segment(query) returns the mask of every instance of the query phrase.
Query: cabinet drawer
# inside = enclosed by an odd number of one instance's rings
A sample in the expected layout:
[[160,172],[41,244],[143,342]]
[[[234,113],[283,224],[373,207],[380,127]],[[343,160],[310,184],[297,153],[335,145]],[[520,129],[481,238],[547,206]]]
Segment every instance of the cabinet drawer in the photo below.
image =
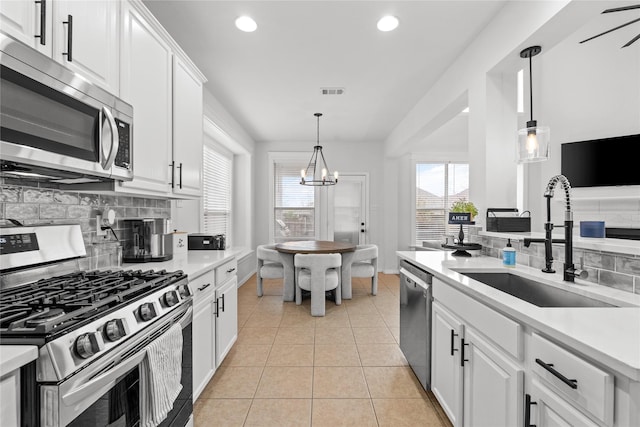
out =
[[236,275],[237,267],[237,260],[234,258],[215,268],[216,287],[224,283],[231,278]]
[[613,425],[614,381],[614,376],[604,371],[578,356],[566,350],[534,332],[532,336],[530,355],[533,371],[569,400],[577,404],[608,425]]
[[446,284],[440,280],[434,279],[434,298],[450,309],[459,316],[463,318],[466,323],[473,326],[477,330],[493,341],[513,357],[519,360],[523,360],[523,337],[521,325],[496,311]]
[[193,295],[194,311],[201,305],[206,303],[214,298],[215,290],[214,271],[212,270],[189,281],[189,286]]

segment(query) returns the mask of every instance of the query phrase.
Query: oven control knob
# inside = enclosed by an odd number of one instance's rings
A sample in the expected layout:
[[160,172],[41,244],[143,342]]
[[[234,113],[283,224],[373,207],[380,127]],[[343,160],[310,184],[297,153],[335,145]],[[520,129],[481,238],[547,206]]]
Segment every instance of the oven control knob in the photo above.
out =
[[86,333],[81,335],[76,339],[75,344],[75,349],[78,356],[84,359],[86,359],[92,356],[100,351],[104,348],[104,343],[100,334],[95,332],[93,333]]
[[148,321],[157,316],[153,303],[143,303],[139,308],[138,313],[140,317],[143,321]]
[[168,291],[163,295],[163,299],[164,303],[167,307],[170,307],[176,305],[179,301],[179,299],[178,292],[174,291]]
[[181,296],[184,298],[191,296],[191,293],[189,288],[188,285],[180,285],[178,288],[178,290]]
[[127,334],[127,333],[123,319],[112,319],[105,323],[104,330],[104,334],[109,341],[113,342],[118,340]]

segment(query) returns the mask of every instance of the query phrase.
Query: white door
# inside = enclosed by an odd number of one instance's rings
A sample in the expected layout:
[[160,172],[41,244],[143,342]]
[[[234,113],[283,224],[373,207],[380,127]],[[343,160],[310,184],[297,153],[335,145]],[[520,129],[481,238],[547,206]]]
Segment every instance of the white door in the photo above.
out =
[[237,339],[237,279],[235,276],[216,290],[217,307],[215,341],[216,350],[216,367],[219,367],[222,362]]
[[0,28],[6,33],[12,36],[18,40],[48,56],[52,55],[52,35],[51,2],[10,0],[4,0],[0,2]]
[[534,378],[532,381],[531,394],[530,417],[528,421],[529,425],[535,425],[539,427],[596,427],[599,425],[592,421],[558,395],[553,392]]
[[510,361],[495,348],[472,329],[467,327],[465,331],[464,355],[465,359],[463,371],[464,379],[464,391],[463,404],[464,408],[463,421],[465,426],[477,426],[506,427],[519,425],[522,418],[523,382],[523,369]]
[[173,183],[174,181],[173,193],[196,196],[202,195],[201,187],[202,175],[203,141],[203,90],[201,82],[180,58],[174,57],[173,80],[173,158],[175,164]]
[[172,145],[172,53],[168,44],[146,21],[143,16],[128,3],[123,3],[123,30],[121,95],[123,99],[133,105],[135,121],[133,128],[133,147],[134,181],[121,183],[123,189],[138,193],[166,195],[170,193],[170,164]]
[[462,369],[460,365],[460,347],[463,334],[463,325],[445,309],[434,301],[432,315],[432,379],[431,388],[438,401],[454,426],[458,427],[462,425]]
[[367,244],[368,213],[368,194],[367,190],[368,176],[364,174],[346,174],[340,176],[338,183],[333,188],[333,208],[328,211],[333,213],[333,221],[330,221],[330,226],[333,230],[333,241],[347,242],[355,244]]
[[[101,86],[113,94],[119,95],[119,12],[120,2],[99,0],[101,1],[53,1],[53,12],[54,58],[65,66],[85,76],[92,82]],[[71,56],[68,55],[71,48]]]

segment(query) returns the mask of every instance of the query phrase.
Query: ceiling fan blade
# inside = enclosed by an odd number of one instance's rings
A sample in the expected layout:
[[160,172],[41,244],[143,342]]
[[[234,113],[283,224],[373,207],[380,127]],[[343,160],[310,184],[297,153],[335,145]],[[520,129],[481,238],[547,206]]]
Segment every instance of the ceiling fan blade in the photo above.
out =
[[602,12],[603,14],[605,13],[609,13],[623,11],[635,9],[640,9],[640,4],[636,5],[633,5],[615,8],[607,9]]
[[579,42],[579,43],[583,43],[594,39],[603,35],[607,34],[616,30],[627,26],[636,22],[640,21],[640,18],[638,18],[633,20],[619,26],[618,26],[606,31],[584,40]]
[[640,39],[640,34],[638,34],[638,35],[625,44],[622,48],[628,47],[629,46],[635,42]]

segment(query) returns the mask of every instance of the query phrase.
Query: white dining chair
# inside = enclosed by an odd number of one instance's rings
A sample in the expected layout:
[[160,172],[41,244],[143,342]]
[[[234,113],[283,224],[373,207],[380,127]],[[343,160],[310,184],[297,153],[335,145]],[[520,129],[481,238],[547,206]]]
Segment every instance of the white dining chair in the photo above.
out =
[[256,276],[257,296],[263,296],[263,279],[284,279],[284,268],[279,254],[275,249],[275,245],[259,245],[257,248],[257,263]]
[[302,304],[302,290],[306,290],[311,292],[311,316],[325,316],[325,292],[331,290],[335,289],[335,301],[336,305],[341,305],[341,281],[339,270],[342,262],[342,258],[340,254],[296,254],[294,258],[294,262],[296,273],[296,305]]
[[357,245],[355,252],[346,252],[343,254],[342,277],[342,297],[345,299],[352,299],[352,284],[351,280],[353,277],[364,278],[371,278],[371,292],[373,296],[377,295],[378,283],[378,270],[377,266],[378,252],[378,247],[374,244],[368,244],[364,245]]

